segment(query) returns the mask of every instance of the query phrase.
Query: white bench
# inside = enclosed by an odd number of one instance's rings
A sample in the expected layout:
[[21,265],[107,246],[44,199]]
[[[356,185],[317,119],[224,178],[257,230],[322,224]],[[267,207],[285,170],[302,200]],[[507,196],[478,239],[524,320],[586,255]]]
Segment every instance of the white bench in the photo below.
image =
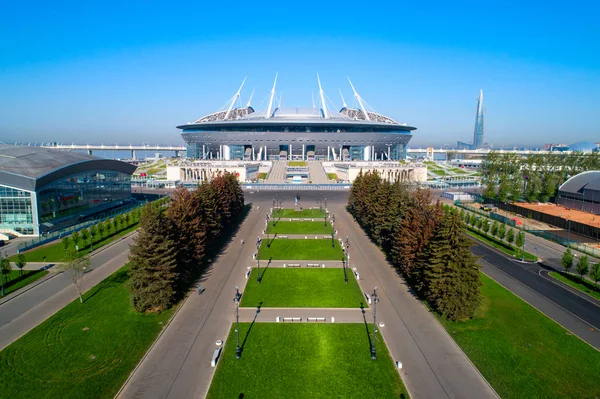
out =
[[307,322],[325,322],[326,320],[326,318],[324,317],[307,317]]
[[284,322],[301,322],[302,320],[302,318],[300,317],[284,317],[280,319]]
[[215,349],[212,357],[211,364],[212,367],[215,367],[217,362],[220,356],[222,349],[222,347],[219,347]]
[[292,264],[284,264],[284,268],[291,267],[298,267],[302,266],[298,263],[294,263]]
[[364,294],[367,300],[367,303],[370,305],[372,301],[371,300],[371,296],[367,293],[365,292]]
[[309,263],[308,262],[307,267],[321,267],[321,264],[315,263]]
[[248,270],[245,274],[245,278],[248,279],[251,273],[251,270]]

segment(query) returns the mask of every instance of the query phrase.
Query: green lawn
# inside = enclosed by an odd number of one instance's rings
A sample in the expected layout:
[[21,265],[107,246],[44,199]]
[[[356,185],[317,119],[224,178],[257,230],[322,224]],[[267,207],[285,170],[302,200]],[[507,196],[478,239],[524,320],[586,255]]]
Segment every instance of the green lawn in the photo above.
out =
[[473,320],[462,322],[451,322],[439,317],[440,322],[502,398],[592,398],[600,396],[600,386],[597,382],[597,377],[600,373],[600,353],[577,337],[569,333],[562,327],[486,276],[481,274],[483,303]]
[[288,164],[289,167],[306,167],[307,165],[305,161],[289,161]]
[[565,273],[561,272],[549,272],[550,276],[578,290],[599,300],[600,300],[600,289],[592,283],[588,281],[582,281],[580,277]]
[[240,339],[243,349],[241,359],[235,359],[235,326],[232,327],[207,396],[209,398],[339,398],[409,398],[380,334],[377,339],[377,361],[370,358],[370,343],[365,324],[330,324],[240,323]]
[[76,300],[0,352],[0,396],[10,398],[113,398],[170,317],[172,310],[157,314],[136,314],[131,308],[127,286],[129,272],[124,267],[84,295],[84,304]]
[[[259,253],[261,259],[266,260],[270,258],[274,260],[340,260],[344,259],[344,254],[337,239],[333,239],[334,245],[332,249],[332,239],[276,239],[268,240],[265,237],[262,241]],[[267,240],[270,243],[270,247],[267,247]]]
[[[521,259],[521,250],[517,249],[510,245],[493,237],[482,232],[476,229],[471,226],[467,226],[467,234],[496,248],[507,254],[516,258]],[[537,261],[537,257],[525,251],[524,259],[527,261]]]
[[334,231],[331,225],[328,221],[326,224],[322,221],[315,222],[305,221],[275,221],[275,227],[270,221],[267,230],[268,233],[272,234],[276,233],[281,234],[330,234]]
[[48,271],[38,270],[24,270],[22,277],[18,269],[16,270],[12,270],[9,274],[4,276],[5,279],[4,284],[4,294],[5,296],[19,289],[28,285],[41,278],[49,273]]
[[319,218],[323,218],[325,215],[325,211],[318,209],[304,209],[300,210],[298,207],[298,210],[294,209],[274,209],[273,212],[272,217],[277,218]]
[[348,284],[345,283],[343,268],[267,268],[261,267],[262,280],[260,284],[257,283],[258,270],[254,267],[242,296],[241,307],[256,307],[260,305],[264,307],[303,307],[332,308],[358,308],[362,305],[368,307],[351,269],[348,269]]
[[[43,262],[43,257],[46,256],[46,262],[61,262],[64,256],[64,250],[61,240],[57,240],[54,244],[50,244],[35,248],[29,251],[22,253],[25,255],[27,262]],[[127,228],[119,231],[116,234],[111,232],[109,236],[106,232],[101,239],[96,238],[93,246],[95,250],[114,241],[123,236],[137,229],[138,224],[137,223]],[[80,248],[79,253],[85,255],[91,252],[90,244],[85,246],[81,243],[79,245]],[[9,259],[13,262],[16,261],[18,255],[14,255]]]

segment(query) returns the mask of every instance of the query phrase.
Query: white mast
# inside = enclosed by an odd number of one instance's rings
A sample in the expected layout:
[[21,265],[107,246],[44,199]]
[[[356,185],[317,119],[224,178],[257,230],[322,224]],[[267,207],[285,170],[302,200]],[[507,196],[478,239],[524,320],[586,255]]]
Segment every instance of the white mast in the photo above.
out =
[[236,93],[233,97],[230,104],[228,109],[225,115],[224,120],[227,120],[235,103],[240,96],[241,91],[245,83],[247,77],[245,77],[240,87]]
[[273,86],[270,94],[270,98],[266,114],[266,118],[271,118],[272,107],[275,94],[276,85],[277,79],[278,74],[276,72],[276,74]]
[[317,76],[319,88],[319,92],[321,100],[322,107],[324,116],[326,119],[329,118],[329,117],[325,101],[324,97],[324,93],[322,88],[321,85],[320,79],[318,74],[317,72]]
[[247,108],[251,106],[251,103],[255,89],[254,91],[254,88],[249,99],[246,105],[246,109]]
[[354,93],[354,97],[358,100],[360,107],[364,114],[365,118],[365,120],[369,121],[370,119],[367,111],[364,105],[360,96],[355,89],[349,77],[347,77],[352,89]]
[[346,103],[342,93],[341,90],[342,89],[338,89],[343,103],[343,107],[346,108],[347,108],[347,103]]

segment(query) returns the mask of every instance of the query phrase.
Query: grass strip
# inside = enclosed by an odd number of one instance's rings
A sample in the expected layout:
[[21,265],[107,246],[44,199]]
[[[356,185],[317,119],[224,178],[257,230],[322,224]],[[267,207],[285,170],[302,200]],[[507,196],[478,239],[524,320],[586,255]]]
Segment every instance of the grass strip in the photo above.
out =
[[4,276],[4,296],[5,296],[13,292],[30,284],[43,277],[49,273],[48,271],[40,270],[24,270],[21,276],[18,270],[14,270]]
[[550,272],[549,275],[554,278],[596,299],[600,300],[600,288],[592,283],[577,276],[568,273],[560,272]]
[[235,325],[231,329],[208,394],[206,398],[308,398],[312,399],[329,398],[408,398],[408,394],[380,335],[377,340],[377,361],[370,358],[370,339],[368,334],[372,327],[361,323],[351,324],[329,324],[240,323],[240,340],[243,350],[240,360],[235,358],[236,345]]
[[307,165],[308,164],[304,161],[289,161],[288,164],[289,167],[306,167]]
[[[498,249],[507,254],[516,258],[521,259],[521,250],[515,248],[510,245],[490,236],[479,231],[471,227],[472,226],[467,226],[467,234]],[[537,261],[537,257],[525,251],[524,260],[531,261]]]
[[278,218],[321,218],[325,217],[325,211],[320,209],[274,209],[271,217]]
[[344,254],[340,245],[337,239],[333,239],[333,248],[331,239],[316,239],[263,239],[259,251],[260,259],[265,260],[271,259],[274,260],[336,260],[340,261],[344,258]]
[[3,397],[14,398],[113,398],[172,314],[172,309],[159,314],[138,314],[131,309],[127,285],[129,277],[128,270],[124,267],[84,294],[84,304],[77,299],[0,352],[0,385]]
[[295,268],[267,268],[261,267],[261,273],[262,279],[261,284],[257,283],[258,270],[253,268],[242,297],[241,307],[302,307],[325,308],[358,308],[362,305],[367,308],[367,305],[352,271],[348,268],[348,284],[345,283],[344,272],[342,268],[317,269]]
[[308,221],[275,221],[275,225],[270,221],[267,228],[267,233],[272,234],[325,234],[329,235],[333,232],[333,228],[329,222],[319,221],[314,222]]
[[[64,256],[64,249],[61,241],[59,240],[53,244],[44,245],[23,253],[25,256],[27,262],[43,262],[44,256],[46,257],[46,262],[61,262]],[[94,241],[93,248],[96,250],[104,246],[137,229],[139,223],[136,223],[126,228],[105,236],[100,239]],[[86,245],[80,244],[79,254],[85,255],[91,252],[91,248],[89,243]],[[13,262],[16,261],[18,255],[14,255],[9,259]]]
[[482,302],[480,308],[473,319],[467,321],[453,322],[436,315],[443,326],[502,398],[591,398],[600,396],[600,387],[597,383],[597,376],[600,372],[600,353],[528,304],[482,273]]

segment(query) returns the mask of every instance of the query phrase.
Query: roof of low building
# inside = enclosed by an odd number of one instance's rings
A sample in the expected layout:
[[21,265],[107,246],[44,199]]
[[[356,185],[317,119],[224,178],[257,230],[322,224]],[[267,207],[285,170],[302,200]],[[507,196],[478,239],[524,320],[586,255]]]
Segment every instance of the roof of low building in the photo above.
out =
[[0,184],[27,190],[34,190],[63,177],[82,172],[96,170],[112,170],[132,174],[136,167],[124,162],[97,157],[83,153],[39,147],[0,144]]
[[587,190],[592,190],[600,192],[600,171],[586,171],[588,172],[583,172],[570,178],[564,183],[559,187],[559,191],[562,192],[576,194],[583,194]]

